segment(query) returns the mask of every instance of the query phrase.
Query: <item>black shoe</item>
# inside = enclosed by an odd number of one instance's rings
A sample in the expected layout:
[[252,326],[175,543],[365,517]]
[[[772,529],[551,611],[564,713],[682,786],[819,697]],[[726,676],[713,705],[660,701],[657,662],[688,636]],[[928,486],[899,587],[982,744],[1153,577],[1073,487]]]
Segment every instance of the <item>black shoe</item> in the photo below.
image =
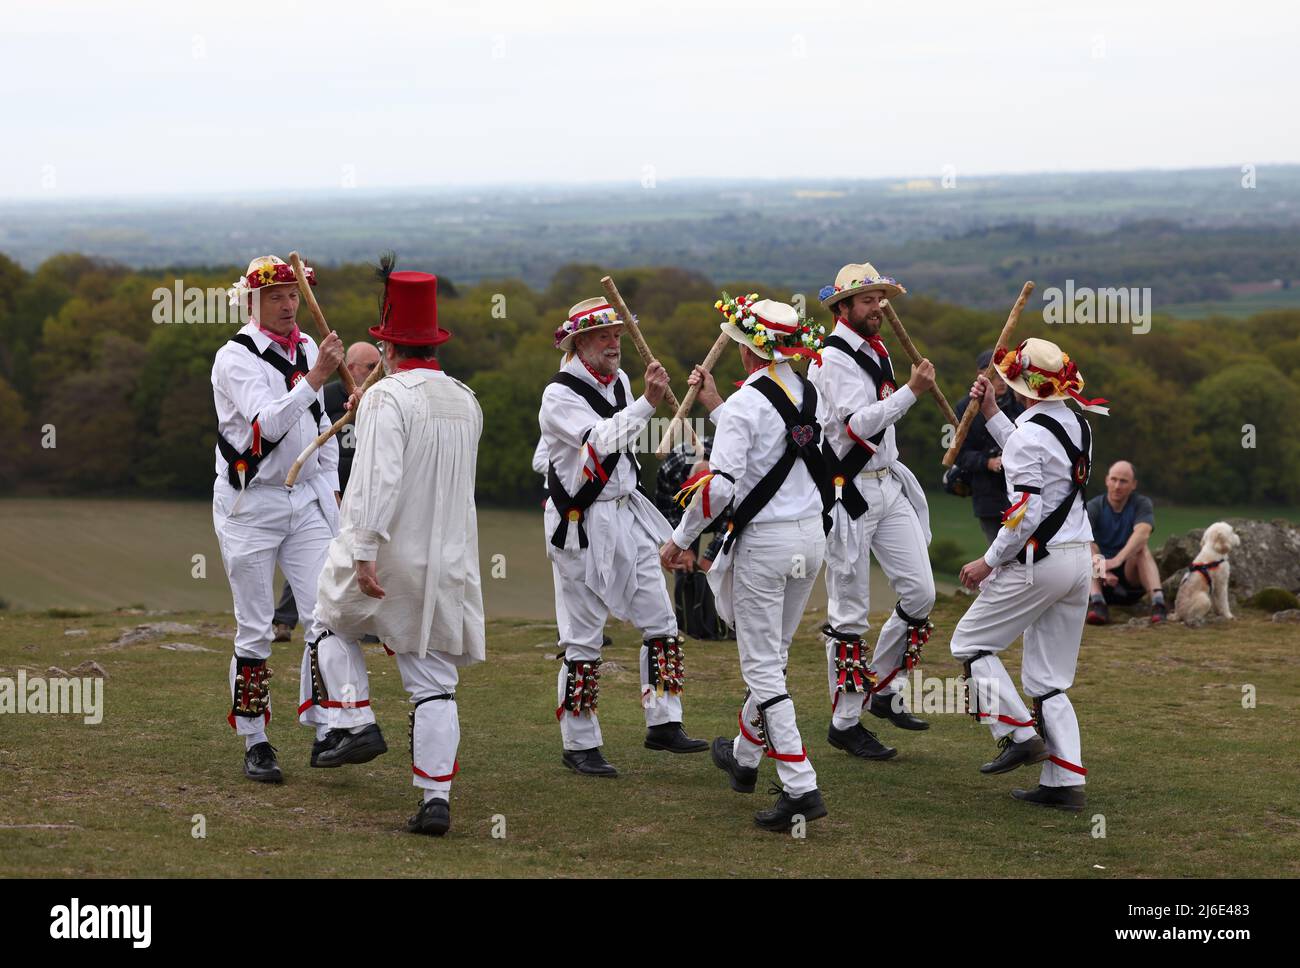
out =
[[1086,618],[1086,623],[1092,625],[1105,625],[1109,623],[1109,613],[1108,606],[1104,600],[1093,602],[1090,601]]
[[664,750],[675,753],[692,753],[706,751],[709,747],[708,741],[700,739],[694,739],[687,736],[680,721],[648,727],[644,744],[647,749],[656,750]]
[[1013,798],[1028,803],[1076,812],[1081,811],[1087,802],[1083,786],[1049,787],[1040,784],[1035,790],[1016,789],[1012,791]]
[[757,768],[746,768],[739,765],[734,757],[733,741],[725,737],[716,737],[711,747],[711,757],[715,766],[729,774],[731,788],[738,793],[754,793],[758,772]]
[[563,751],[562,761],[566,767],[582,775],[614,778],[618,776],[616,768],[605,760],[599,747],[589,749],[572,751],[568,750]]
[[785,792],[774,787],[771,792],[778,792],[779,796],[772,808],[758,812],[755,816],[755,824],[764,829],[777,832],[787,832],[793,824],[796,816],[801,816],[805,822],[827,816],[827,810],[819,790],[815,789],[801,796],[792,798]]
[[999,774],[1009,772],[1017,767],[1041,762],[1049,757],[1049,752],[1043,740],[1037,734],[1020,743],[1012,741],[1010,733],[998,741],[1000,752],[994,760],[984,764],[979,769],[982,774]]
[[283,782],[283,775],[277,761],[276,751],[268,742],[264,741],[255,745],[246,751],[244,765],[244,775],[254,781],[279,784]]
[[449,805],[447,799],[433,798],[422,803],[417,814],[408,820],[407,827],[408,832],[441,837],[447,832],[451,825]]
[[355,734],[342,729],[343,734],[332,746],[320,752],[313,765],[323,768],[339,767],[348,764],[359,764],[367,762],[386,752],[388,748],[377,724],[370,724]]
[[332,729],[327,732],[325,738],[313,740],[310,762],[310,767],[317,767],[320,754],[332,748],[348,731],[342,729]]
[[883,745],[874,734],[858,723],[845,730],[837,729],[832,723],[828,732],[828,742],[834,747],[861,758],[873,760],[887,760],[898,754],[896,749]]
[[1151,608],[1150,617],[1150,623],[1154,625],[1167,622],[1168,613],[1167,606],[1163,601],[1152,604]]
[[[874,716],[888,720],[898,727],[903,729],[918,731],[930,729],[930,724],[910,713],[902,704],[901,694],[896,694],[885,696],[878,694],[872,696],[867,710]],[[898,709],[894,707],[895,697],[898,697]]]

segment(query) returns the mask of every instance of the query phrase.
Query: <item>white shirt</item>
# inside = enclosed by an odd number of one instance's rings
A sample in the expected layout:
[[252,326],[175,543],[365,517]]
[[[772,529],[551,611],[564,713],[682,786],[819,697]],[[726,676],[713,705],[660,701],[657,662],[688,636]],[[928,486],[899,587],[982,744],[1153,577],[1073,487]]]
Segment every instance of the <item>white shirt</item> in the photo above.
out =
[[[674,544],[687,549],[711,521],[734,500],[736,509],[785,452],[788,436],[784,422],[776,409],[752,384],[773,373],[788,390],[797,408],[803,404],[804,388],[790,364],[783,361],[751,373],[740,389],[710,415],[717,424],[709,465],[712,471],[730,475],[734,482],[718,474],[694,496],[673,535]],[[804,461],[797,458],[784,482],[770,501],[756,514],[751,523],[794,521],[822,514],[822,499]],[[710,513],[705,516],[704,505],[706,494]]]
[[[905,382],[883,400],[879,399],[877,385],[852,356],[835,347],[822,350],[823,365],[809,367],[809,377],[819,393],[818,412],[825,437],[841,459],[854,447],[861,446],[849,435],[849,430],[864,442],[884,429],[884,436],[863,470],[875,470],[887,467],[897,461],[898,453],[893,426],[910,408],[917,398]],[[840,320],[831,333],[880,363],[881,358],[865,339]]]
[[549,458],[544,437],[540,438],[534,452],[532,459],[532,468],[534,472],[542,476],[544,486],[548,475]]
[[[614,452],[627,448],[644,430],[655,409],[643,396],[633,400],[629,378],[620,368],[615,380],[602,386],[575,354],[559,371],[572,374],[592,387],[609,402],[616,405],[615,382],[622,382],[627,406],[610,418],[602,419],[585,399],[571,388],[555,383],[548,384],[543,395],[539,418],[542,437],[534,456],[538,458],[543,448],[548,459],[555,464],[557,475],[566,492],[571,496],[587,481],[583,468],[591,469]],[[622,457],[596,500],[606,501],[624,496],[636,490],[638,479],[633,463]]]
[[[485,658],[485,637],[474,488],[478,444],[482,429],[482,413],[470,389],[436,369],[414,369],[384,377],[366,393],[358,410],[354,464],[341,510],[343,528],[330,546],[320,579],[317,614],[329,629],[354,637],[373,632],[395,652],[421,654],[438,650],[459,666]],[[382,599],[369,598],[357,586],[354,560],[376,561],[377,579],[387,595]]]
[[[242,452],[252,445],[252,421],[258,419],[264,450],[266,443],[278,441],[278,445],[261,461],[255,479],[258,483],[283,485],[288,472],[303,449],[332,423],[325,411],[323,391],[315,391],[304,377],[286,391],[284,376],[269,363],[238,344],[228,342],[217,351],[211,374],[219,431],[231,446]],[[338,443],[334,437],[307,459],[298,479],[304,483],[322,474],[329,490],[338,491]],[[251,337],[260,353],[270,346],[290,363],[294,361],[253,322],[241,328],[240,333]],[[313,340],[304,334],[303,349],[308,369],[315,364],[319,350]],[[228,475],[227,463],[217,448],[214,468],[219,479]],[[316,422],[309,408],[314,401],[320,405],[321,419]]]
[[[1041,521],[1060,505],[1073,489],[1073,467],[1060,443],[1050,431],[1030,421],[1039,414],[1049,416],[1062,426],[1075,447],[1081,446],[1081,430],[1075,414],[1063,401],[1055,400],[1033,404],[1014,423],[1001,411],[985,424],[995,441],[1002,449],[1002,462],[1013,517],[1022,507],[1025,514],[1015,528],[1003,527],[983,558],[992,568],[1014,561]],[[1055,545],[1093,540],[1092,530],[1083,501],[1076,497],[1062,526],[1048,543],[1048,549]],[[1026,492],[1025,487],[1038,489],[1040,493]],[[1091,443],[1088,456],[1091,462]]]

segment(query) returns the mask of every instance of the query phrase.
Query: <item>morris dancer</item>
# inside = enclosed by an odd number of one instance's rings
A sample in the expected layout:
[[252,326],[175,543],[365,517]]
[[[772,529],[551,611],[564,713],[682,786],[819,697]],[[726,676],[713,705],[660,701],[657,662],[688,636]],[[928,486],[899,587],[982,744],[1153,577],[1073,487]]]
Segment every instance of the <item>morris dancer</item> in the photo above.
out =
[[[886,300],[906,290],[865,263],[846,265],[838,272],[834,286],[823,287],[819,298],[835,315],[835,327],[826,341],[824,364],[809,375],[821,396],[824,450],[835,491],[833,523],[827,550],[828,625],[824,628],[832,709],[828,740],[832,746],[864,759],[889,759],[897,754],[860,723],[860,716],[869,690],[868,712],[906,730],[925,730],[930,724],[907,711],[897,675],[915,664],[932,628],[928,618],[936,593],[927,552],[930,536],[927,501],[918,480],[899,459],[893,426],[934,383],[934,368],[927,359],[912,367],[907,385],[897,387],[890,357],[879,335]],[[874,555],[899,598],[879,634],[869,665],[875,684],[859,685],[860,672],[865,664],[863,635],[869,630],[870,557]]]
[[539,418],[548,465],[548,497],[544,521],[548,555],[555,565],[563,606],[557,617],[564,660],[558,675],[556,716],[561,727],[564,765],[582,775],[614,777],[618,772],[602,755],[603,740],[596,712],[604,626],[609,613],[638,627],[644,636],[639,659],[641,694],[647,728],[645,748],[680,753],[707,750],[708,743],[688,737],[682,725],[683,645],[658,558],[658,547],[672,532],[662,515],[640,490],[639,463],[630,449],[663,398],[669,378],[661,364],[653,363],[645,369],[645,395],[632,401],[629,377],[620,369],[622,324],[605,299],[594,298],[576,304],[555,334],[556,347],[565,354],[565,361],[544,392]]
[[[333,440],[312,455],[293,490],[283,485],[298,453],[329,425],[321,389],[343,360],[342,340],[333,332],[319,347],[295,323],[300,296],[292,268],[274,255],[255,258],[230,290],[230,303],[250,314],[249,322],[217,352],[211,375],[218,425],[212,517],[234,602],[236,633],[229,677],[232,708],[227,721],[245,741],[244,775],[255,781],[281,783],[284,777],[266,731],[272,717],[269,686],[275,604],[274,573],[278,563],[290,584],[309,642],[320,633],[312,621],[318,579],[327,547],[338,526],[338,447]],[[299,688],[309,694],[315,655],[305,647]],[[318,710],[307,709],[299,718],[323,738],[328,728]],[[309,284],[315,284],[314,270],[305,270]]]
[[[1012,797],[1033,804],[1079,811],[1086,802],[1078,720],[1066,692],[1073,684],[1089,596],[1092,533],[1083,498],[1091,467],[1091,429],[1083,416],[1071,413],[1064,401],[1072,398],[1086,410],[1108,414],[1104,399],[1089,400],[1080,395],[1085,383],[1074,362],[1051,342],[1031,337],[1012,351],[1001,350],[994,360],[1005,381],[1026,409],[1013,424],[999,409],[990,382],[982,374],[969,393],[986,418],[987,430],[1001,448],[1011,506],[1003,515],[1003,528],[983,558],[967,563],[960,572],[963,584],[981,592],[955,628],[950,650],[965,665],[971,714],[988,724],[999,745],[999,755],[979,768],[985,774],[1001,774],[1026,764],[1045,761],[1037,790],[1012,790]],[[1023,633],[1022,683],[1034,706],[1032,718],[998,656]]]
[[[378,636],[392,655],[411,701],[410,726],[413,784],[423,791],[423,802],[408,824],[410,832],[440,836],[450,828],[450,787],[458,768],[459,721],[455,692],[462,669],[485,658],[485,624],[480,581],[474,483],[482,414],[471,390],[442,371],[435,354],[451,333],[437,326],[437,277],[423,272],[395,272],[390,258],[380,262],[385,285],[380,325],[369,331],[382,344],[386,376],[365,393],[357,415],[356,448],[349,488],[342,505],[343,531],[331,544],[322,574],[316,617],[328,631],[321,647],[337,641],[359,654],[357,642],[366,632]],[[372,757],[377,726],[372,737],[363,730],[346,734],[319,758],[325,767]],[[364,664],[359,662],[342,688],[356,696],[356,706],[368,705],[369,689]]]
[[816,389],[793,369],[787,359],[816,358],[821,338],[789,305],[748,295],[718,303],[726,318],[721,327],[737,344],[749,378],[724,406],[710,373],[697,366],[689,379],[717,426],[709,471],[689,481],[681,496],[695,495],[670,541],[660,550],[665,566],[673,567],[715,516],[732,507],[732,528],[707,576],[721,617],[735,628],[742,675],[747,688],[735,740],[718,736],[711,747],[714,764],[729,775],[732,790],[752,794],[763,753],[774,760],[782,786],[774,806],[755,815],[755,823],[766,830],[785,831],[800,817],[809,822],[828,813],[800,734],[785,674],[790,645],[824,558],[831,489],[820,448]]

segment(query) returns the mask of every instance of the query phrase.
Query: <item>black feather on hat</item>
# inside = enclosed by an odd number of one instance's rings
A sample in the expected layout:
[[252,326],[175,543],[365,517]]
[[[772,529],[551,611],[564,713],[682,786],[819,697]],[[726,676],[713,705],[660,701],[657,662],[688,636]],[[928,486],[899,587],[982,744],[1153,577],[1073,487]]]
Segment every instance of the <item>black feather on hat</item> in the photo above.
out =
[[378,265],[376,269],[376,277],[384,283],[384,289],[380,296],[379,302],[381,325],[383,324],[388,306],[388,287],[389,277],[396,267],[397,258],[394,250],[386,250],[380,254]]

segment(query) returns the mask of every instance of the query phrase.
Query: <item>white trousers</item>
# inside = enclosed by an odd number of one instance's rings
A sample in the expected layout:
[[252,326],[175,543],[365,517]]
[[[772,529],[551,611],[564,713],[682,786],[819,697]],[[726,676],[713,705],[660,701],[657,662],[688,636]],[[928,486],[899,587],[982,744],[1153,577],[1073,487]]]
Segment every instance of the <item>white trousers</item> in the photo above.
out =
[[[402,682],[414,705],[411,734],[413,785],[448,800],[452,779],[458,771],[457,753],[460,735],[457,705],[453,696],[458,682],[458,668],[445,654],[431,650],[423,658],[414,653],[398,653],[395,657]],[[449,695],[453,698],[435,698]]]
[[[235,657],[267,659],[271,656],[276,595],[274,574],[277,563],[290,584],[307,639],[314,639],[322,632],[314,617],[318,579],[334,532],[312,488],[301,483],[293,489],[253,483],[241,493],[222,477],[214,483],[213,521],[233,599],[236,624]],[[246,735],[262,731],[270,718],[269,708],[265,718],[234,717],[237,734]],[[231,663],[230,683],[233,690],[235,660]],[[304,717],[303,722],[316,725],[315,719]]]
[[[861,544],[855,561],[846,567],[827,560],[828,623],[843,633],[863,635],[870,629],[870,557],[875,556],[906,614],[918,619],[928,618],[935,602],[935,589],[924,530],[914,508],[893,474],[877,479],[858,477],[857,484],[870,508],[858,521],[856,540]],[[908,625],[894,610],[880,630],[870,665],[878,680],[876,690],[886,698],[902,688],[898,676],[907,646]],[[833,722],[837,729],[847,729],[859,720],[865,698],[864,692],[838,694],[835,662],[839,644],[829,637],[826,642],[829,689],[833,705]]]
[[563,623],[565,614],[563,594],[562,593],[562,580],[558,567],[552,562],[553,587],[554,595],[555,612],[557,620],[557,631],[559,625]]
[[[584,559],[579,554],[562,566],[556,561],[555,577],[558,584],[557,617],[561,647],[567,660],[597,660],[601,656],[605,625],[611,610],[583,579]],[[630,528],[635,548],[634,557],[626,562],[615,559],[620,566],[635,569],[635,586],[630,601],[617,603],[617,612],[640,630],[644,639],[675,635],[677,631],[676,618],[659,561],[659,549],[652,536],[628,513],[619,519]],[[597,714],[585,711],[576,715],[562,708],[569,668],[567,661],[561,663],[557,678],[557,711],[565,750],[583,750],[601,746],[603,741]],[[683,721],[681,696],[668,693],[659,698],[649,684],[647,648],[642,644],[639,654],[640,694],[647,726]]]
[[1033,564],[1033,584],[1026,584],[1026,566],[1016,563],[999,568],[986,581],[976,599],[956,626],[951,641],[951,653],[962,662],[982,652],[996,653],[972,662],[969,688],[978,703],[981,721],[988,723],[996,739],[1011,733],[1018,742],[1032,735],[1032,716],[998,656],[1023,633],[1022,685],[1031,698],[1062,690],[1043,704],[1043,726],[1051,758],[1043,763],[1040,781],[1044,786],[1072,786],[1085,784],[1078,723],[1072,704],[1065,692],[1073,684],[1086,613],[1092,564],[1090,544],[1081,542],[1050,546],[1050,556]]
[[304,650],[300,680],[299,718],[302,723],[328,729],[364,726],[376,722],[370,703],[370,690],[367,669],[360,642],[330,632],[317,644],[317,671],[324,694],[317,703],[313,702],[310,647]]
[[[767,738],[768,756],[775,760],[778,777],[789,796],[801,796],[817,787],[817,780],[798,729],[793,700],[789,698],[785,674],[790,646],[824,559],[826,543],[820,517],[814,516],[797,521],[749,524],[733,549],[735,627],[741,671],[748,693],[740,715],[740,728],[732,747],[739,765],[749,768],[758,767],[764,753],[759,728]],[[778,701],[762,709],[769,701],[780,697]]]

